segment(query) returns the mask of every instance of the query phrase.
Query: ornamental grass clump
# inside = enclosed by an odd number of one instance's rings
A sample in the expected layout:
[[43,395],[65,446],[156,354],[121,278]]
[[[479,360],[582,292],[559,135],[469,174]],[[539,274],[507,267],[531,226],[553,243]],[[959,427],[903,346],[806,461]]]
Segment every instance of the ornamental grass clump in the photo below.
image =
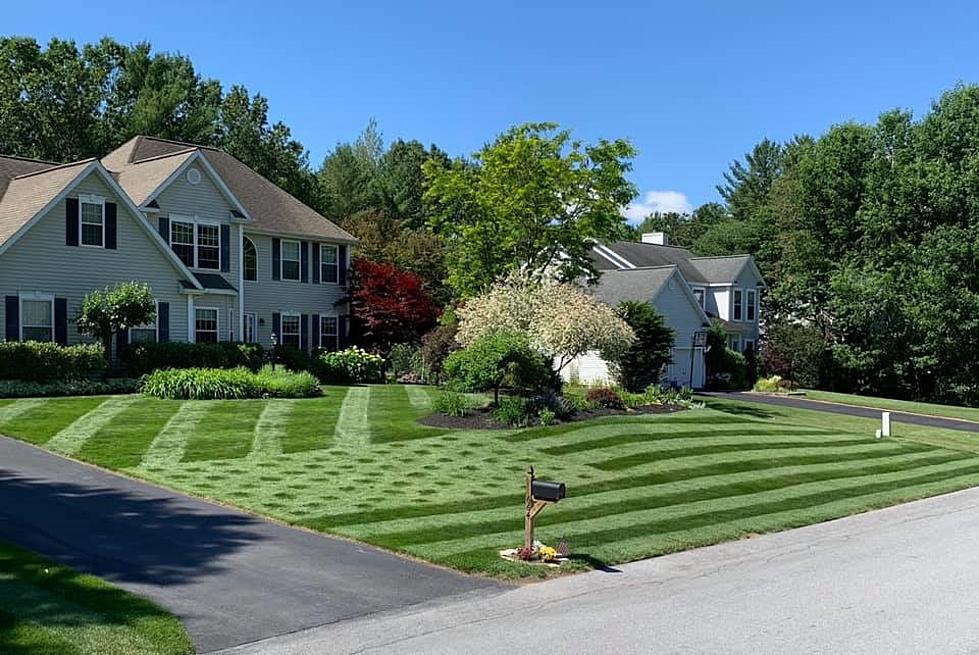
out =
[[318,384],[316,378],[308,372],[293,372],[266,366],[256,373],[243,367],[234,369],[213,369],[199,368],[159,370],[143,377],[140,382],[140,391],[145,394],[164,399],[191,400],[269,398],[301,398],[318,394]]

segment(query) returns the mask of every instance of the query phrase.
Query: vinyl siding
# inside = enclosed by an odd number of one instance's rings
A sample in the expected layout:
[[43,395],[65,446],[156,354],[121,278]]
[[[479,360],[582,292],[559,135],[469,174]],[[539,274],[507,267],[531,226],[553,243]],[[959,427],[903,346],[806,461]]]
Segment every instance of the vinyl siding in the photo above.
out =
[[[149,284],[157,301],[170,302],[170,339],[176,341],[186,339],[186,297],[180,293],[179,280],[183,277],[166,256],[139,225],[121,201],[93,171],[69,194],[71,198],[85,193],[103,196],[117,204],[117,250],[65,245],[65,201],[58,203],[0,257],[0,296],[13,295],[23,292],[49,293],[68,300],[68,342],[73,343],[91,340],[80,335],[71,319],[79,313],[83,297],[94,289],[127,281],[138,280]],[[4,307],[0,302],[0,325],[4,324]]]
[[[232,206],[220,191],[203,168],[199,168],[202,180],[196,185],[191,185],[186,178],[186,173],[183,173],[158,195],[157,200],[160,207],[159,216],[169,216],[173,214],[195,217],[206,222],[230,225]],[[202,269],[201,272],[221,274],[233,287],[238,288],[238,271],[240,253],[236,230],[232,228],[231,235],[229,271],[224,273],[210,269]]]
[[[329,315],[340,315],[346,312],[345,308],[336,306],[337,302],[346,296],[347,290],[336,283],[304,283],[296,281],[272,280],[272,236],[250,233],[246,226],[244,235],[255,243],[257,255],[257,281],[244,281],[244,311],[257,313],[258,340],[263,345],[269,347],[272,330],[272,313],[289,313]],[[318,242],[310,242],[312,247],[318,247]],[[313,257],[309,256],[309,264],[311,268]]]
[[[238,333],[237,296],[227,295],[206,294],[194,297],[194,308],[201,307],[216,308],[218,312],[218,341],[230,341],[234,335],[234,340],[240,340]],[[229,317],[229,311],[234,315]]]
[[675,331],[672,362],[668,367],[663,380],[671,385],[682,386],[690,385],[693,378],[693,387],[703,386],[703,349],[697,348],[694,352],[694,371],[691,379],[691,344],[695,332],[706,329],[692,299],[684,291],[685,282],[680,275],[675,275],[667,284],[652,304],[664,318],[666,325]]

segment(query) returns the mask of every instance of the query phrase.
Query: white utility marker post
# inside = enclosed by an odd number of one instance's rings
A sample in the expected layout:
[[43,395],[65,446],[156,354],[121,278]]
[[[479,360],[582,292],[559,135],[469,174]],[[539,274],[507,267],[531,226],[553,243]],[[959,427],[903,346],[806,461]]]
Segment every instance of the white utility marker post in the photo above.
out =
[[891,413],[886,411],[882,413],[882,422],[881,435],[884,437],[891,437]]

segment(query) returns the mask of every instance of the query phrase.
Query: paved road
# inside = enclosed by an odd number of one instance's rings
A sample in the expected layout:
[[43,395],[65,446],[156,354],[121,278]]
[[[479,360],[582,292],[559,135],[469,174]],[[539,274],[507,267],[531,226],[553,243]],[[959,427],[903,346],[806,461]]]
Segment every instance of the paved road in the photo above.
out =
[[160,603],[181,618],[201,653],[290,632],[459,594],[493,594],[504,588],[500,585],[406,560],[366,546],[290,528],[61,458],[23,443],[0,437],[0,537],[105,579]]
[[[704,392],[699,395],[721,399],[727,399],[842,414],[852,416],[880,419],[882,410],[829,402],[809,400],[795,396],[776,396],[747,392]],[[974,432],[979,432],[979,423],[950,418],[891,411],[892,421],[924,426]]]
[[594,572],[524,587],[503,594],[461,602],[443,602],[313,630],[232,651],[236,655],[282,655],[332,653],[746,653],[822,653],[953,654],[979,651],[979,488],[812,526],[624,565],[615,573]]

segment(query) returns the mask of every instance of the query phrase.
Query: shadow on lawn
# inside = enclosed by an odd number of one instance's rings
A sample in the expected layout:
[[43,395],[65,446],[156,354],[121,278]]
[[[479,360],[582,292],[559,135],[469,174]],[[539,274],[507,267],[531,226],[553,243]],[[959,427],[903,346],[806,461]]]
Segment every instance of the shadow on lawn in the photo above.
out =
[[164,585],[188,583],[224,570],[223,558],[262,538],[251,527],[261,522],[248,516],[224,512],[219,514],[172,498],[109,488],[96,483],[80,484],[26,476],[0,469],[0,537],[49,557],[59,562],[110,581]]
[[777,414],[771,410],[756,406],[743,403],[734,403],[708,397],[705,402],[707,408],[733,415],[755,418],[773,418]]

